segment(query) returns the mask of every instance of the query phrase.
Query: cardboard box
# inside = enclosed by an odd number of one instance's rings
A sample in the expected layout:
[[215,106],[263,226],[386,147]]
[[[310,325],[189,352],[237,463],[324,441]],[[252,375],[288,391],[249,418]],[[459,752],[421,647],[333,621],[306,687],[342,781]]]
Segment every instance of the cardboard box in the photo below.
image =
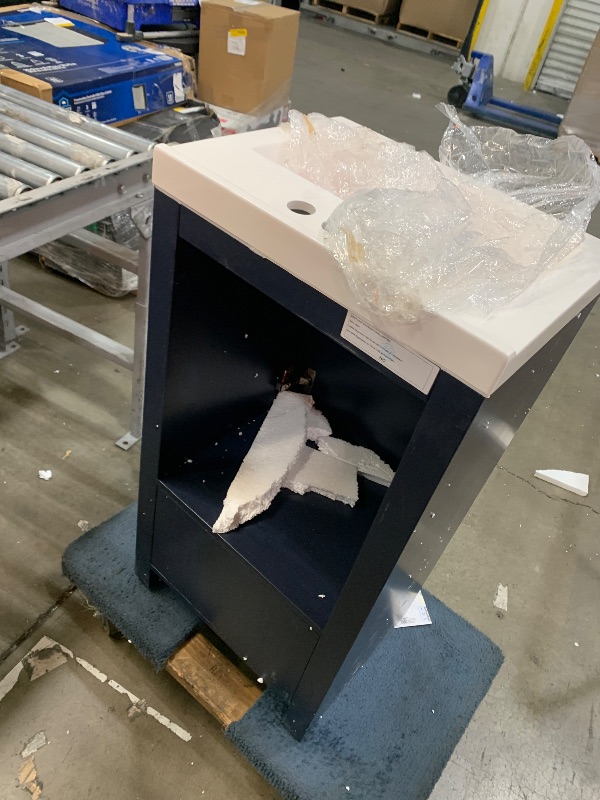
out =
[[275,127],[280,124],[288,121],[289,104],[286,105],[272,111],[262,117],[258,117],[245,114],[216,106],[211,106],[212,111],[216,114],[220,122],[221,130],[222,135],[228,135]]
[[300,12],[252,0],[203,0],[201,13],[198,94],[200,99],[210,104],[257,117],[261,117],[283,106],[288,102],[293,71]]
[[595,39],[577,83],[575,90],[559,130],[559,135],[576,135],[585,141],[591,149],[595,157],[600,159],[600,32]]
[[26,94],[48,102],[52,102],[52,85],[46,81],[30,76],[12,69],[0,69],[0,84],[21,91]]
[[138,117],[182,102],[192,93],[193,75],[172,52],[140,44],[121,44],[115,33],[89,21],[83,22],[68,14],[51,12],[38,4],[0,11],[0,71],[9,70],[10,86],[32,92],[40,79],[51,87],[51,99],[46,89],[46,98],[65,108],[70,108],[100,121],[109,123]]
[[[135,30],[141,30],[148,25],[156,25],[167,26],[179,23],[188,23],[197,28],[199,21],[199,5],[198,0],[61,0],[62,7],[85,15],[120,31],[126,31],[128,21],[134,22]],[[128,13],[132,19],[128,20]]]
[[399,24],[422,29],[438,35],[463,41],[466,37],[477,7],[477,0],[403,0],[400,9]]

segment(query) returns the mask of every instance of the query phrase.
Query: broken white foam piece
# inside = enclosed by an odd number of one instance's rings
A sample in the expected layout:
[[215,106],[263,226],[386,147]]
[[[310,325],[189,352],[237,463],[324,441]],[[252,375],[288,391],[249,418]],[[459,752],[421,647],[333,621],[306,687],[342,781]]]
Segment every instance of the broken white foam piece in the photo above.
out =
[[52,477],[52,471],[50,470],[39,470],[38,473],[39,478],[46,481],[50,480]]
[[501,610],[506,611],[508,610],[508,587],[500,583],[497,588],[495,597],[493,603],[494,606]]
[[320,451],[325,454],[354,465],[358,469],[358,474],[382,485],[389,486],[394,476],[393,470],[373,451],[364,447],[353,445],[343,440],[333,437],[321,438],[317,443]]
[[340,501],[353,507],[358,499],[358,491],[357,470],[354,465],[305,446],[303,457],[297,466],[289,473],[284,482],[284,487],[298,494],[302,495],[308,492],[314,492],[334,500]]
[[306,417],[312,398],[284,390],[277,395],[251,447],[243,461],[226,495],[222,512],[212,528],[215,533],[227,533],[267,509],[280,489],[288,473],[293,469],[303,453],[306,439]]
[[588,495],[589,485],[589,475],[585,474],[561,470],[535,470],[535,477],[584,497]]
[[307,411],[307,439],[316,442],[321,438],[331,436],[332,432],[331,426],[325,416],[320,411],[313,407]]

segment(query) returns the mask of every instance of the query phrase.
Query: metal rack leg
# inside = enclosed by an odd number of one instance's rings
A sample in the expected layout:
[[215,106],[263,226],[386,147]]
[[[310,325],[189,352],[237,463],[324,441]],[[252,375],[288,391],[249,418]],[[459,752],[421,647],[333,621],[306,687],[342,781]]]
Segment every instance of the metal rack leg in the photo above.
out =
[[[132,379],[131,430],[115,443],[123,450],[128,450],[141,438],[146,351],[148,305],[151,247],[151,234],[147,239],[141,234],[138,253],[138,287],[135,311],[134,350],[134,361]],[[151,223],[148,218],[147,223]]]
[[[4,358],[19,349],[18,337],[26,333],[29,329],[25,326],[15,326],[14,313],[7,308],[0,305],[0,358]],[[8,266],[8,262],[0,262],[0,285],[9,288]]]

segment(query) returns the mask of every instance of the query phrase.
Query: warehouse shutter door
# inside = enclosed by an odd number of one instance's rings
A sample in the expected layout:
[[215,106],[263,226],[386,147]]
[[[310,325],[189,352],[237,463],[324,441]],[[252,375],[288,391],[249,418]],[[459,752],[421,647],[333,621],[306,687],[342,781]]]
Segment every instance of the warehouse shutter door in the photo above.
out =
[[558,95],[567,98],[571,97],[589,51],[600,26],[600,0],[565,0],[564,7],[535,85],[535,89]]

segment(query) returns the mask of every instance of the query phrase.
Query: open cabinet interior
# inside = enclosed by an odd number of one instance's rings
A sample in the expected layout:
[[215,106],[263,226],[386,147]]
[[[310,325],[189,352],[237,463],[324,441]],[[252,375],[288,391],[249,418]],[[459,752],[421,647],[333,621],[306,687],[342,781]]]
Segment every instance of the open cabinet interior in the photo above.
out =
[[[378,370],[342,339],[331,338],[180,238],[174,279],[159,465],[158,532],[153,544],[153,563],[158,573],[189,601],[233,649],[228,620],[217,621],[227,603],[223,585],[250,582],[245,593],[254,593],[255,586],[268,587],[317,636],[325,627],[387,492],[386,487],[359,476],[359,499],[354,508],[314,493],[299,495],[282,488],[266,511],[227,534],[211,532],[229,488],[275,398],[285,373],[313,371],[312,395],[316,407],[327,417],[335,437],[371,449],[395,470],[423,411],[425,398],[395,376]],[[209,591],[207,583],[218,572],[220,584]],[[263,613],[272,614],[274,604],[266,599]],[[203,542],[194,556],[195,539]]]

